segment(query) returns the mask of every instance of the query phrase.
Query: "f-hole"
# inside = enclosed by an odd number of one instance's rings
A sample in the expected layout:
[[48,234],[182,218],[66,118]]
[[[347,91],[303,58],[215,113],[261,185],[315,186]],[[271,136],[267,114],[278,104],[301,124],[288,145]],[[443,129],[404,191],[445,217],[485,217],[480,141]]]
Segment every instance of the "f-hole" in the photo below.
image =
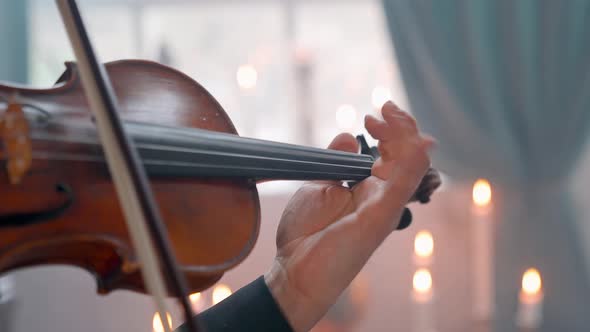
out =
[[21,227],[50,221],[64,213],[72,204],[74,200],[74,195],[70,187],[62,183],[57,183],[54,188],[55,192],[64,197],[61,203],[54,207],[40,211],[10,214],[0,216],[0,228],[15,227]]

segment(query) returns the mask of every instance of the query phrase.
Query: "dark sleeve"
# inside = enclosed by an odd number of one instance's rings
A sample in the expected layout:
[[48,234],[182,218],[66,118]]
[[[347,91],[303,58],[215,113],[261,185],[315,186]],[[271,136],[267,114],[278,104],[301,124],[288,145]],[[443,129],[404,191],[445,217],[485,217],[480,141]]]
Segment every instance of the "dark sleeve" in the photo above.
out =
[[[293,331],[271,294],[262,276],[243,288],[242,288],[223,301],[205,311],[197,316],[205,330],[204,332],[224,332],[245,331],[262,332],[266,331],[281,332],[293,332]],[[183,325],[175,332],[188,332],[187,326]]]

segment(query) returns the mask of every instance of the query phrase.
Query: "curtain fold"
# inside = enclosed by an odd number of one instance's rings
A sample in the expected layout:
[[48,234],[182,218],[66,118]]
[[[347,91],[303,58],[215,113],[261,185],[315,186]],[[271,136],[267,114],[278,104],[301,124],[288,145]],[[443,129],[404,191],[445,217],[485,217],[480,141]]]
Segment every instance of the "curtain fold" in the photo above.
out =
[[[27,17],[28,15],[28,0],[0,0],[0,81],[23,83],[28,83],[28,49],[29,33]],[[0,331],[5,332],[9,332],[14,330],[13,321],[17,308],[17,302],[14,292],[14,277],[9,274],[0,276]]]
[[27,17],[28,13],[28,0],[0,0],[0,81],[23,83],[28,83],[28,49],[29,33]]
[[479,1],[473,0],[383,0],[387,24],[413,113],[424,130],[437,138],[440,143],[433,156],[437,167],[455,179],[471,181],[479,177],[489,178],[501,194],[505,204],[497,219],[496,272],[496,331],[512,331],[520,277],[527,266],[538,266],[545,282],[546,290],[543,331],[584,331],[590,329],[590,316],[586,313],[590,298],[590,284],[576,229],[576,215],[571,206],[566,184],[585,146],[590,124],[590,1],[514,0]]

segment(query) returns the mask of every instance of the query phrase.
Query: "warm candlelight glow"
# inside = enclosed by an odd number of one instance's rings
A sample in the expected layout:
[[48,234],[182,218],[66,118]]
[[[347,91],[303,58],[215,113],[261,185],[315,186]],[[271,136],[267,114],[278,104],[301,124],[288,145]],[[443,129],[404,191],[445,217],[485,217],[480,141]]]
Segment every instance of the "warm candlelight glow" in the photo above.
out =
[[494,314],[495,307],[494,300],[494,263],[494,232],[495,226],[492,199],[492,191],[490,183],[485,179],[480,178],[473,184],[471,211],[473,223],[470,226],[473,252],[472,259],[472,276],[473,290],[472,294],[473,298],[472,312],[476,320],[486,321],[491,320]]
[[350,129],[354,127],[356,123],[356,115],[357,117],[356,111],[353,106],[345,104],[338,107],[336,114],[336,118],[339,129]]
[[523,274],[522,281],[522,288],[519,294],[519,301],[518,310],[516,314],[516,322],[517,326],[528,329],[537,329],[541,324],[543,319],[542,315],[543,305],[543,298],[542,283],[540,274],[538,270],[534,268],[530,268]]
[[[157,311],[154,315],[153,320],[153,331],[156,332],[164,332],[164,327],[162,324],[159,313]],[[171,330],[172,328],[172,322],[171,317],[169,313],[167,313],[167,316],[168,324],[170,327]]]
[[414,245],[414,250],[416,255],[424,258],[432,256],[433,252],[434,243],[433,238],[431,233],[427,231],[421,231],[416,234]]
[[525,294],[529,295],[533,295],[538,294],[542,287],[542,283],[540,275],[537,270],[533,268],[529,268],[523,275],[522,282],[522,289]]
[[487,206],[491,202],[492,194],[490,183],[484,179],[480,179],[475,182],[473,189],[473,193],[472,195],[474,203],[479,206]]
[[220,302],[231,295],[232,293],[231,289],[226,285],[222,284],[216,286],[213,291],[212,296],[213,305],[214,305]]
[[193,311],[197,312],[201,310],[202,308],[201,297],[202,297],[200,292],[198,292],[196,293],[190,294],[189,299],[190,300]]
[[391,99],[391,94],[389,89],[383,86],[377,86],[373,89],[372,94],[372,103],[375,108],[381,108],[384,104],[386,102]]
[[413,276],[413,289],[411,295],[414,322],[413,323],[413,331],[434,331],[434,325],[433,288],[431,275],[428,269],[422,268],[416,271]]
[[189,296],[189,299],[192,304],[194,304],[199,301],[201,297],[201,293],[199,292],[195,293],[194,293]]
[[238,68],[236,76],[237,82],[239,86],[243,89],[251,89],[255,87],[257,82],[258,74],[254,66],[248,64],[246,65],[242,65]]
[[413,277],[413,287],[416,292],[421,293],[426,293],[430,291],[432,287],[432,278],[430,272],[426,269],[420,269],[415,272],[415,273]]

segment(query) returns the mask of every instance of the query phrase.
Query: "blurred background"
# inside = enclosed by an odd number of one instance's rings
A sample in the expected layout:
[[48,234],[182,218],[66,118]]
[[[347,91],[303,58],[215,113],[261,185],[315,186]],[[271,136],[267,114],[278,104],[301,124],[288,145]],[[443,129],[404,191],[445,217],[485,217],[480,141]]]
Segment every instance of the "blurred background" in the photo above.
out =
[[[586,143],[590,124],[590,1],[572,1],[298,0],[78,0],[95,48],[101,62],[140,57],[173,66],[199,82],[221,103],[241,135],[324,148],[338,132],[365,133],[362,124],[363,115],[375,112],[389,98],[416,117],[420,126],[440,140],[432,165],[443,172],[444,185],[428,205],[412,207],[415,222],[409,229],[392,234],[314,331],[590,331],[590,274],[590,209],[585,199],[590,192],[590,151]],[[55,331],[159,331],[151,298],[123,290],[104,296],[96,295],[93,277],[85,271],[65,266],[49,266],[19,270],[0,276],[0,332]],[[49,88],[64,70],[64,62],[74,58],[54,1],[42,0],[0,0],[0,81]],[[216,286],[191,298],[196,308],[203,310],[267,271],[275,254],[275,231],[284,206],[300,182],[273,182],[259,185],[263,226],[255,248],[247,260],[224,276]],[[180,312],[171,312],[172,326],[182,324]]]

